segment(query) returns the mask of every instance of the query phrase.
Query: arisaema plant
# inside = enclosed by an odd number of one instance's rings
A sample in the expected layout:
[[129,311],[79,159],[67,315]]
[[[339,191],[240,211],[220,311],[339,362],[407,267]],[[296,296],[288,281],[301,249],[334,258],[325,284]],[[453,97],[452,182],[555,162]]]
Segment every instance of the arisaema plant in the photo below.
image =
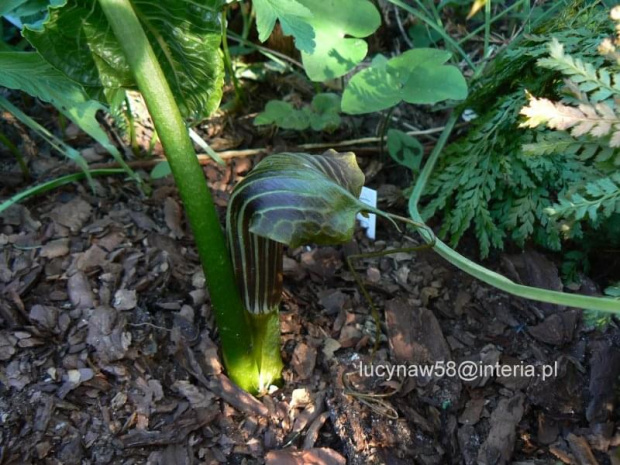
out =
[[[186,121],[200,121],[218,107],[222,93],[223,69],[219,49],[223,28],[221,22],[222,0],[52,0],[46,17],[23,30],[23,34],[37,50],[37,58],[52,66],[58,82],[79,87],[77,101],[65,101],[67,115],[80,116],[80,105],[89,99],[110,106],[118,105],[126,89],[137,89],[142,93],[160,139],[186,211],[204,271],[219,334],[224,362],[231,379],[249,392],[261,392],[280,379],[278,310],[282,286],[282,251],[284,245],[340,243],[351,238],[357,212],[370,211],[420,228],[421,235],[446,259],[468,273],[513,294],[554,303],[608,311],[620,312],[618,301],[571,295],[520,286],[470,261],[435,239],[431,230],[422,225],[416,204],[456,118],[452,118],[432,157],[422,170],[410,204],[411,215],[421,223],[371,209],[357,199],[364,180],[353,154],[277,154],[264,159],[233,192],[227,216],[228,242],[224,236],[212,198],[189,136]],[[338,2],[334,0],[255,0],[258,30],[263,39],[279,19],[285,32],[293,32],[311,77],[318,79],[342,76],[367,55],[364,38],[377,28],[379,15],[368,0]],[[455,67],[446,64],[450,54],[420,49],[389,60],[378,58],[371,68],[352,81],[343,98],[343,112],[360,113],[392,107],[402,100],[413,103],[432,103],[466,96],[465,80]],[[46,81],[34,71],[23,79],[34,85],[16,87],[29,92]],[[18,62],[26,54],[9,57]]]

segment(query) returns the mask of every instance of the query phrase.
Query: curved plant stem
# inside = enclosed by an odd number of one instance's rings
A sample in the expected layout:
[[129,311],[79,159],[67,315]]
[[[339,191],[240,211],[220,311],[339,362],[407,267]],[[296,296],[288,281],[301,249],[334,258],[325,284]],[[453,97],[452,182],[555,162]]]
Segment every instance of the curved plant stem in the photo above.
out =
[[620,301],[602,297],[593,297],[548,290],[518,284],[501,275],[490,270],[466,258],[435,237],[430,228],[426,226],[418,210],[419,201],[437,161],[459,117],[459,112],[454,112],[451,116],[430,157],[423,169],[418,180],[415,185],[409,201],[409,209],[412,220],[391,215],[394,219],[405,220],[418,229],[420,235],[427,243],[432,244],[435,251],[446,260],[463,271],[501,290],[520,297],[554,304],[608,312],[620,314]]
[[144,98],[165,151],[191,226],[204,270],[222,346],[223,359],[232,380],[244,389],[253,392],[257,391],[258,375],[257,365],[252,353],[252,333],[240,295],[237,289],[231,262],[217,212],[183,120],[168,83],[140,22],[133,9],[130,0],[98,0],[125,54],[139,88]]

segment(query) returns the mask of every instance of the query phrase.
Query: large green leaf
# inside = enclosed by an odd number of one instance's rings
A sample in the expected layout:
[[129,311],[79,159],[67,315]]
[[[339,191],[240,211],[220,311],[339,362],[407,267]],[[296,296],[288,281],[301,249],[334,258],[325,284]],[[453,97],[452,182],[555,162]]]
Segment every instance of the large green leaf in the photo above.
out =
[[15,23],[19,28],[26,24],[32,27],[38,27],[47,15],[47,8],[51,5],[57,6],[62,4],[65,0],[2,0],[0,7],[0,16],[5,16],[10,17],[11,22]]
[[256,17],[257,29],[259,33],[259,39],[264,42],[271,35],[277,19],[279,20],[283,33],[287,35],[292,35],[295,39],[295,44],[298,49],[311,54],[315,47],[315,34],[312,27],[307,20],[314,14],[297,0],[254,0],[253,4],[256,12]]
[[125,163],[118,149],[111,143],[107,134],[101,127],[96,118],[97,112],[105,109],[98,101],[90,100],[82,88],[53,67],[38,54],[33,52],[0,52],[0,86],[22,91],[42,100],[51,103],[60,111],[111,153],[116,160],[128,173],[138,180],[137,176]]
[[62,107],[67,108],[87,102],[87,97],[82,88],[48,63],[39,54],[32,52],[0,52],[0,86],[23,91],[33,96]]
[[242,291],[247,309],[252,313],[267,313],[276,308],[280,301],[282,288],[282,243],[294,247],[308,243],[329,244],[342,243],[350,240],[354,231],[356,214],[369,208],[358,200],[365,177],[357,165],[354,153],[341,154],[331,151],[321,155],[290,153],[277,154],[266,158],[255,167],[246,178],[235,187],[228,205],[227,216],[227,234],[239,287]]
[[[219,12],[223,0],[205,0],[198,2],[183,0],[134,0],[132,4],[154,49],[182,112],[188,118],[199,119],[214,111],[220,103],[223,81],[223,66],[219,51],[221,30]],[[135,83],[129,66],[97,0],[67,0],[62,7],[50,8],[50,13],[41,30],[25,29],[24,34],[43,57],[73,80],[82,85],[92,97],[110,102],[116,98],[119,90],[135,87]]]
[[391,107],[403,101],[414,104],[432,104],[449,99],[462,100],[467,96],[467,84],[461,72],[457,67],[445,64],[452,54],[443,50],[419,48],[408,51],[397,57],[388,60],[384,57],[376,57],[373,61],[372,66],[355,74],[343,92],[342,107],[343,111],[350,114],[360,114],[378,111]]
[[323,81],[340,77],[352,69],[365,58],[368,49],[367,44],[362,38],[366,37],[373,33],[381,24],[381,16],[373,4],[367,0],[298,0],[312,12],[312,17],[308,19],[309,23],[314,29],[316,36],[316,48],[310,52],[302,50],[302,60],[307,74],[314,81]]

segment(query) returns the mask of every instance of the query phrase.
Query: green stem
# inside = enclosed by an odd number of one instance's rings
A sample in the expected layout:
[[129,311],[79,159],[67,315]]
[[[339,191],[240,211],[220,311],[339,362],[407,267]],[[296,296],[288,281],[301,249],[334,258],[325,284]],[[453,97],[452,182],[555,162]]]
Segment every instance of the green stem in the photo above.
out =
[[524,12],[525,19],[524,32],[528,35],[531,31],[531,5],[530,0],[523,0]]
[[388,111],[381,125],[379,132],[379,151],[380,151],[379,155],[382,157],[384,152],[384,148],[385,138],[386,133],[391,121],[391,117],[396,107],[392,106]]
[[485,4],[484,17],[485,17],[484,28],[484,37],[483,58],[485,60],[488,58],[489,54],[490,37],[491,15],[491,0],[487,0]]
[[[489,19],[488,23],[489,25],[494,23],[510,13],[512,11],[516,9],[522,5],[520,3],[516,3],[503,10],[499,13],[493,17]],[[481,32],[484,31],[487,26],[487,20],[485,23],[472,31],[462,38],[458,40],[458,44],[460,45],[466,42],[472,38],[476,36]]]
[[63,140],[66,136],[67,120],[63,113],[59,113],[58,116],[58,120],[60,132],[63,138]]
[[437,6],[436,8],[435,0],[425,0],[428,5],[428,9],[431,13],[431,14],[435,19],[438,25],[443,28],[443,24]]
[[409,222],[417,228],[422,238],[428,243],[433,245],[433,249],[441,256],[456,267],[488,284],[508,293],[524,298],[560,305],[608,312],[620,314],[620,301],[608,298],[587,296],[554,291],[521,285],[472,261],[453,250],[447,245],[435,237],[428,226],[426,226],[418,210],[418,204],[428,181],[443,149],[460,115],[460,112],[454,112],[451,116],[431,155],[426,163],[414,188],[409,203],[409,210],[413,221],[403,218],[395,218]]
[[246,102],[245,96],[236,76],[229,50],[226,31],[228,26],[226,26],[227,20],[228,8],[224,7],[222,14],[221,27],[222,45],[223,51],[224,63],[229,75],[235,91],[236,103],[238,104]]
[[18,149],[8,138],[4,133],[0,133],[0,144],[4,145],[14,156],[23,174],[25,179],[30,179],[30,173],[26,162],[20,151]]
[[139,88],[144,98],[165,151],[191,226],[202,263],[221,342],[224,362],[231,379],[241,387],[249,391],[257,391],[258,371],[252,352],[252,337],[251,328],[236,283],[231,262],[217,212],[186,127],[169,85],[139,20],[134,11],[129,0],[98,0],[125,54]]
[[281,381],[281,374],[283,366],[280,350],[281,340],[279,314],[279,309],[276,308],[265,314],[250,314],[249,317],[252,328],[254,340],[254,357],[257,361],[259,374],[258,392],[262,394],[267,392],[272,385],[277,384]]
[[244,40],[248,39],[251,28],[253,24],[254,16],[254,7],[253,2],[250,6],[248,3],[242,3],[240,6],[243,22],[243,27],[241,36]]

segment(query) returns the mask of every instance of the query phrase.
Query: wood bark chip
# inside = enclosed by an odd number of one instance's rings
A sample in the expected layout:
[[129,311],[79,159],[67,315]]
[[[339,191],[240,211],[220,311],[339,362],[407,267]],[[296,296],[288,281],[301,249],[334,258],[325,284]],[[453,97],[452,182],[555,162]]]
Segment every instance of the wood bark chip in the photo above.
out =
[[184,233],[183,229],[181,225],[182,217],[182,211],[180,206],[172,197],[167,197],[164,203],[164,212],[165,222],[171,232],[171,236],[175,239],[179,239],[183,237]]
[[425,363],[440,361],[447,362],[451,360],[450,350],[435,316],[430,310],[410,305],[408,301],[400,298],[390,300],[385,303],[386,320],[391,351],[396,362]]
[[478,463],[481,465],[500,465],[510,463],[516,440],[516,426],[520,422],[524,412],[524,395],[520,393],[509,399],[504,398],[500,400],[497,406],[491,416],[489,433],[486,439],[482,445],[478,454]]
[[69,277],[67,284],[67,292],[71,302],[76,309],[86,309],[94,307],[94,295],[89,281],[85,274],[79,270],[78,272]]
[[56,222],[70,229],[72,233],[77,233],[84,225],[91,215],[92,209],[91,205],[80,197],[76,197],[66,203],[55,207],[49,215]]
[[346,465],[346,459],[332,449],[322,448],[316,448],[302,451],[285,450],[273,451],[268,452],[265,457],[266,465]]
[[316,365],[317,349],[302,342],[297,345],[293,353],[292,366],[300,380],[307,380],[312,374]]
[[568,442],[575,459],[576,465],[598,465],[599,463],[596,459],[587,441],[582,437],[577,436],[571,432],[567,437]]
[[591,369],[589,385],[589,402],[586,409],[586,418],[591,422],[602,423],[607,421],[612,418],[616,403],[615,386],[617,386],[620,375],[620,350],[612,345],[607,341],[597,341],[592,344],[592,353],[590,361]]
[[[534,250],[527,250],[518,255],[506,255],[502,256],[502,263],[509,277],[525,285],[557,291],[563,291],[563,285],[556,265],[544,255]],[[527,301],[527,305],[534,309],[540,318],[562,311],[564,307],[551,304],[532,301]]]

